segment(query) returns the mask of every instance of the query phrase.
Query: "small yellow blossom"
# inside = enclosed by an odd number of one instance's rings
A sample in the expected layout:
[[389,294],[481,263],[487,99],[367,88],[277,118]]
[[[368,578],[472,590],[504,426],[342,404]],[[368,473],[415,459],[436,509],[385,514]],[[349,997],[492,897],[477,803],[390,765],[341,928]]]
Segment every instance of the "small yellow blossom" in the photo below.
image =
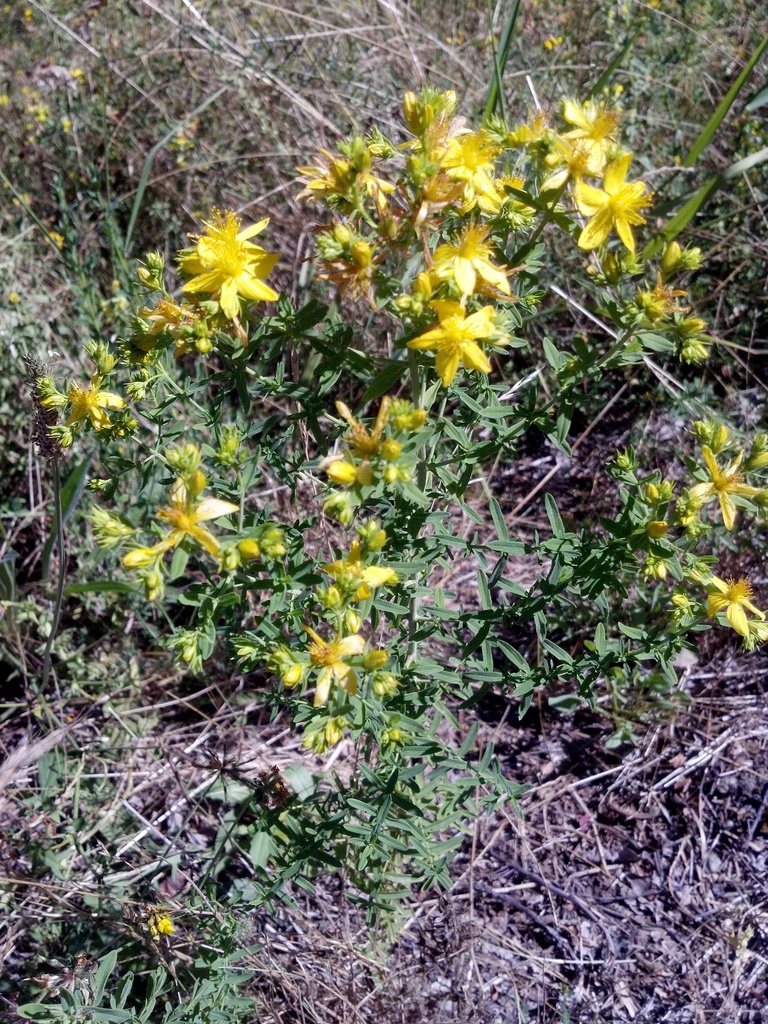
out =
[[760,493],[760,489],[744,484],[744,475],[738,472],[743,457],[739,455],[728,467],[721,469],[711,449],[704,444],[702,452],[711,480],[707,482],[697,484],[689,489],[690,497],[699,507],[716,497],[719,502],[725,527],[729,531],[734,528],[736,517],[736,507],[731,497],[732,494],[752,497]]
[[5,94],[0,94],[0,108],[4,107],[9,105],[10,101],[9,95],[4,93]]
[[239,298],[254,301],[275,301],[279,295],[264,282],[279,257],[275,254],[270,254],[248,240],[264,229],[269,221],[269,217],[240,231],[241,221],[233,211],[226,211],[223,215],[215,210],[210,221],[204,223],[205,232],[198,237],[194,250],[181,256],[180,265],[183,273],[194,276],[182,287],[185,294],[209,293],[217,295],[223,312],[230,319],[234,319],[240,312]]
[[161,935],[168,937],[172,936],[174,932],[174,927],[170,918],[167,914],[160,914],[153,911],[149,914],[148,923],[150,934],[153,940],[158,941]]
[[563,37],[559,36],[555,37],[553,36],[547,38],[544,42],[544,48],[550,51],[561,45],[563,42]]
[[568,99],[563,105],[563,117],[573,128],[564,134],[565,138],[572,140],[582,140],[592,150],[594,159],[601,168],[604,164],[609,150],[615,145],[619,124],[618,114],[589,99],[584,105]]
[[510,295],[510,287],[506,272],[489,261],[493,251],[493,243],[488,240],[489,230],[485,225],[471,224],[465,227],[460,236],[456,245],[448,244],[439,245],[434,254],[433,271],[439,279],[453,277],[463,295],[472,295],[478,288],[478,280],[506,295]]
[[31,8],[26,8],[23,13],[23,17],[26,22],[29,23],[33,20],[33,12]]
[[20,298],[19,294],[14,291],[11,291],[8,296],[8,301],[14,305],[20,303]]
[[554,152],[546,157],[544,161],[546,166],[564,165],[543,181],[540,187],[540,191],[555,190],[560,188],[568,181],[578,184],[585,175],[600,176],[605,162],[596,151],[584,139],[573,139],[563,136],[556,138]]
[[495,313],[492,307],[487,306],[468,316],[464,308],[458,303],[441,300],[436,300],[431,304],[438,314],[439,326],[408,342],[408,348],[436,351],[436,370],[445,388],[455,379],[459,366],[488,374],[491,370],[490,361],[478,344],[478,340],[495,338],[499,340],[495,322]]
[[346,558],[337,560],[322,567],[324,572],[336,580],[342,589],[352,594],[355,601],[361,601],[370,598],[372,589],[382,586],[397,583],[398,579],[397,574],[391,569],[380,566],[363,566],[362,562],[360,540],[354,540],[350,547],[350,551]]
[[478,133],[465,133],[451,138],[441,161],[441,165],[448,177],[463,184],[465,205],[468,210],[476,201],[479,196],[486,196],[495,200],[496,193],[492,180],[494,159],[498,154],[498,147],[494,145],[482,130]]
[[604,190],[598,189],[583,182],[579,183],[575,190],[576,203],[581,213],[591,218],[582,230],[578,240],[579,247],[586,250],[593,250],[606,241],[613,227],[623,243],[632,253],[636,250],[631,226],[647,223],[639,211],[651,204],[651,196],[645,192],[645,183],[639,181],[627,183],[625,179],[632,159],[632,154],[627,152],[606,167],[603,178]]
[[328,703],[332,683],[335,679],[344,691],[352,696],[357,692],[358,678],[354,669],[345,662],[345,658],[361,654],[365,646],[364,638],[357,634],[343,638],[337,638],[332,641],[326,641],[309,627],[304,628],[313,641],[308,648],[311,663],[315,667],[322,669],[317,681],[314,706],[317,707]]
[[710,591],[707,603],[707,614],[711,617],[724,610],[729,624],[739,635],[746,638],[749,634],[749,621],[743,609],[747,609],[761,620],[765,620],[765,614],[752,603],[753,592],[748,579],[744,578],[737,581],[730,579],[724,581],[712,575],[705,583]]
[[127,569],[145,568],[159,556],[178,545],[185,538],[191,539],[215,557],[219,556],[221,549],[219,541],[201,524],[239,511],[239,507],[231,502],[209,497],[197,503],[193,500],[205,488],[205,476],[196,473],[191,476],[189,486],[182,478],[178,478],[171,487],[169,505],[158,511],[157,518],[173,527],[172,532],[154,546],[136,548],[124,556],[123,564]]
[[96,430],[102,430],[107,428],[112,424],[106,410],[122,410],[126,405],[124,399],[113,393],[99,389],[101,378],[97,373],[92,379],[90,386],[82,389],[76,382],[71,384],[67,394],[67,398],[71,407],[70,413],[65,425],[69,426],[88,419]]

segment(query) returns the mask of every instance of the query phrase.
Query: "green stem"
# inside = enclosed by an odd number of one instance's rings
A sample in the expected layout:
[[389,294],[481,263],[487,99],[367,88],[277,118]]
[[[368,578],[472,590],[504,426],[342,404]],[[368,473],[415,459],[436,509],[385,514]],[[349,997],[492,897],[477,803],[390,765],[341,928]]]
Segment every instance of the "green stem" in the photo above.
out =
[[551,202],[545,211],[538,225],[533,234],[528,240],[527,245],[532,247],[540,236],[544,228],[550,221],[554,212],[564,193],[569,180],[567,177],[563,184],[557,191]]
[[[419,366],[416,350],[408,349],[408,361],[411,393],[413,405],[417,409],[424,409],[424,379]],[[407,663],[413,662],[416,658],[418,646],[415,638],[419,616],[419,599],[415,592],[409,600],[408,628],[409,640],[407,658]],[[423,445],[419,457],[416,474],[416,484],[422,492],[426,486],[427,472],[426,460]]]
[[58,459],[52,459],[53,474],[54,510],[56,525],[56,542],[59,558],[58,578],[51,627],[44,654],[41,678],[41,695],[47,685],[51,667],[52,649],[59,623],[63,601],[65,573],[65,559],[64,536],[61,483],[60,471]]

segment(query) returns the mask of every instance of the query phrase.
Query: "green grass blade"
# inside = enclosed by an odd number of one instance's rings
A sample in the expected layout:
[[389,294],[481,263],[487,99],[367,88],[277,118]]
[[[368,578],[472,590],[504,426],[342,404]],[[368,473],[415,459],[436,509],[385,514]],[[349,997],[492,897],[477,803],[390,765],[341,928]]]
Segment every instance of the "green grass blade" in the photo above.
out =
[[147,157],[140,177],[126,234],[124,250],[126,256],[128,255],[135,226],[148,182],[154,160],[159,150],[187,125],[192,120],[220,97],[230,87],[226,85],[221,87],[208,97],[189,114],[184,118],[176,123],[151,149]]
[[483,120],[486,121],[495,111],[497,106],[501,106],[501,113],[504,117],[503,93],[502,86],[503,74],[508,58],[511,43],[520,7],[520,0],[515,0],[510,16],[500,41],[498,51],[494,46],[494,73],[489,88],[485,107]]
[[611,78],[616,69],[620,66],[637,37],[638,33],[637,31],[633,35],[629,36],[621,49],[614,57],[589,90],[587,94],[588,99],[592,98],[601,91]]
[[768,85],[766,85],[761,88],[745,107],[745,111],[750,112],[750,113],[768,103]]
[[710,143],[737,97],[754,67],[768,45],[768,36],[766,36],[755,51],[718,107],[682,162],[682,166],[689,167],[694,165],[703,151]]
[[647,259],[655,255],[669,242],[678,236],[698,212],[717,190],[729,181],[755,167],[768,161],[768,147],[767,147],[736,162],[724,171],[714,176],[691,197],[665,227],[643,250],[642,258]]

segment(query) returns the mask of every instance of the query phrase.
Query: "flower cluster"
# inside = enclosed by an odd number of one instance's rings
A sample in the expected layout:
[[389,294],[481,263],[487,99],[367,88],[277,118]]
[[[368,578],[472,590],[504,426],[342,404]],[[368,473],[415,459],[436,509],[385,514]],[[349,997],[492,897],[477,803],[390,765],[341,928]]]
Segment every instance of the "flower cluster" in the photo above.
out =
[[355,508],[379,487],[389,488],[412,481],[417,434],[426,423],[427,413],[402,399],[393,400],[386,396],[381,401],[375,422],[370,429],[358,420],[342,401],[335,403],[338,413],[348,426],[344,450],[325,459],[321,465],[330,481],[337,487],[325,501],[324,512],[347,526],[353,521]]

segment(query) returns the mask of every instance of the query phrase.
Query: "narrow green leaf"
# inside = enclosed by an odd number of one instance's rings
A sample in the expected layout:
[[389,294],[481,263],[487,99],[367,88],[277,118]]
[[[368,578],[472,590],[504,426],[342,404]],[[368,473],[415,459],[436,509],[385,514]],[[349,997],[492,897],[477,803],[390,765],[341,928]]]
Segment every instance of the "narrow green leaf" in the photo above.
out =
[[363,405],[378,398],[389,391],[395,383],[399,381],[408,369],[408,362],[400,360],[396,360],[387,364],[376,376],[366,390],[361,401]]
[[562,538],[566,536],[566,531],[561,517],[554,498],[548,492],[545,496],[545,505],[546,513],[550,523],[554,537],[558,539]]
[[750,102],[746,105],[745,110],[750,113],[768,103],[768,84],[760,89]]
[[494,73],[490,84],[484,112],[484,120],[490,118],[496,110],[498,105],[501,109],[501,115],[504,116],[503,92],[502,86],[503,74],[508,58],[511,43],[520,7],[520,0],[515,0],[514,5],[500,41],[498,50],[494,49]]
[[709,145],[757,62],[768,45],[768,34],[763,39],[731,87],[698,137],[682,162],[682,167],[690,167],[694,165],[705,148]]
[[18,592],[17,587],[15,565],[17,554],[13,549],[9,549],[0,561],[0,600],[4,601],[13,602],[17,601]]
[[607,640],[605,627],[603,623],[598,623],[595,633],[595,646],[598,654],[602,657],[605,653]]
[[117,951],[113,950],[99,960],[99,966],[94,976],[92,988],[92,996],[94,1004],[98,1005],[101,1001],[103,995],[108,981],[115,968],[117,961]]
[[678,236],[714,193],[728,181],[767,161],[768,161],[768,146],[734,163],[724,171],[714,176],[692,196],[656,237],[646,245],[641,255],[641,259],[648,259],[658,254],[664,246]]
[[600,93],[603,88],[610,80],[614,72],[623,61],[637,37],[638,32],[628,37],[624,45],[617,53],[606,68],[600,75],[594,84],[587,93],[587,98],[591,99],[596,95]]
[[[79,503],[86,484],[86,474],[92,458],[91,454],[73,468],[62,487],[61,495],[62,511],[62,523],[65,525]],[[50,562],[57,531],[56,518],[54,514],[51,526],[51,531],[42,552],[41,559],[41,575],[44,580],[48,580]]]
[[183,128],[229,89],[230,85],[224,85],[208,97],[184,118],[176,123],[150,150],[144,164],[137,188],[126,234],[124,248],[126,256],[129,252],[134,230],[155,157],[162,147],[178,134]]
[[502,510],[496,498],[491,496],[489,499],[489,507],[494,524],[499,540],[504,541],[508,541],[509,535],[507,527]]

